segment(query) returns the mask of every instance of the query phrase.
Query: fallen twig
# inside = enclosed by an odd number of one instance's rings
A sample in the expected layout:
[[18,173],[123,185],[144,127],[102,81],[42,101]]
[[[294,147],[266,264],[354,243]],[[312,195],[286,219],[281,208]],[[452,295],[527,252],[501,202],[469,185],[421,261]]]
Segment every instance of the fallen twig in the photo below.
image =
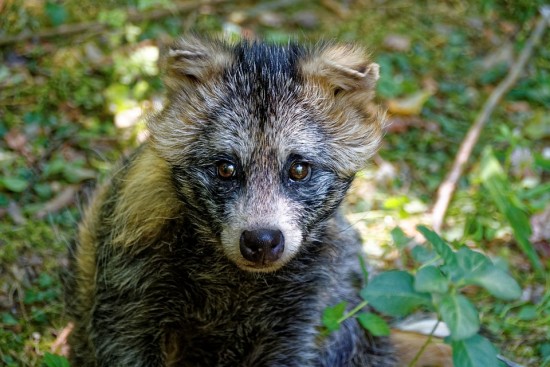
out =
[[481,131],[489,119],[490,115],[501,99],[511,87],[515,84],[527,61],[530,57],[534,48],[540,40],[550,18],[550,6],[543,6],[540,11],[542,15],[531,34],[517,60],[511,67],[506,77],[492,92],[460,146],[451,170],[439,187],[437,194],[437,198],[432,213],[433,223],[433,227],[436,232],[440,232],[447,209],[453,194],[456,188],[457,183],[463,173],[464,167],[475,145],[479,138]]
[[57,212],[62,209],[66,207],[74,201],[78,189],[78,185],[71,185],[66,187],[56,196],[45,204],[43,208],[35,214],[36,219],[41,219],[45,217],[49,214]]
[[51,351],[54,353],[60,353],[61,355],[68,356],[68,342],[67,340],[75,325],[70,321],[61,331],[57,336],[56,340],[54,342],[51,346]]
[[[40,32],[26,31],[14,36],[0,37],[0,47],[32,39],[40,40],[62,36],[66,36],[86,32],[95,32],[100,33],[111,27],[108,24],[100,22],[82,22],[84,23],[68,24],[59,26],[55,28],[47,29]],[[155,20],[161,19],[165,17],[178,14],[205,5],[213,5],[221,2],[224,0],[210,0],[208,1],[190,1],[173,5],[168,9],[163,9],[153,10],[145,13],[141,13],[135,10],[128,11],[127,22],[137,22]]]

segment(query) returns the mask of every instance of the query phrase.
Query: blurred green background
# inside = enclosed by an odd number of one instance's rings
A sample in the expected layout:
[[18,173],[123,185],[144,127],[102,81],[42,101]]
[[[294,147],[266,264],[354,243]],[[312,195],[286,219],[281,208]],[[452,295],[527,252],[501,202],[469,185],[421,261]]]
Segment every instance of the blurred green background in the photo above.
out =
[[[62,331],[66,325],[62,302],[60,273],[66,265],[66,245],[73,237],[83,206],[97,181],[107,174],[119,157],[138,145],[146,136],[144,116],[161,108],[165,96],[157,64],[160,46],[190,30],[203,34],[253,38],[273,41],[333,39],[367,45],[382,69],[377,90],[378,102],[388,107],[391,122],[382,149],[367,169],[361,172],[352,189],[347,208],[348,216],[365,239],[365,248],[377,266],[385,269],[414,267],[396,248],[396,225],[413,237],[418,223],[431,224],[430,212],[437,188],[449,170],[461,141],[491,92],[505,76],[534,27],[542,1],[461,1],[345,0],[215,1],[121,0],[106,1],[0,0],[0,366],[63,366],[64,361],[46,353],[65,354]],[[550,245],[550,31],[546,32],[518,82],[498,105],[471,156],[447,214],[443,236],[490,255],[494,261],[508,267],[524,289],[522,298],[506,304],[475,288],[469,294],[480,308],[485,333],[506,357],[528,366],[550,365],[550,295],[547,272],[536,275],[527,255],[528,250],[548,269]],[[495,194],[483,174],[481,153],[490,149],[502,168],[501,185]]]

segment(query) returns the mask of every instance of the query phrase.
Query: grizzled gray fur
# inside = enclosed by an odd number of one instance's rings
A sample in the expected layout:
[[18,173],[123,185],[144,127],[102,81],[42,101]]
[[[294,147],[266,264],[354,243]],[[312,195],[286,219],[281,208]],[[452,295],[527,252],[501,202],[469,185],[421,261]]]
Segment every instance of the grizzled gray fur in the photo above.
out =
[[273,366],[393,366],[395,361],[389,340],[370,336],[353,318],[344,322],[341,329],[326,337],[320,324],[323,308],[345,300],[355,306],[361,284],[358,257],[362,249],[359,237],[337,210],[356,173],[378,148],[385,116],[370,104],[379,66],[370,62],[362,48],[345,44],[295,45],[280,46],[242,41],[234,44],[191,37],[174,43],[164,55],[162,66],[169,95],[164,110],[149,120],[149,139],[125,161],[96,194],[84,216],[73,251],[67,305],[75,326],[69,341],[73,366]]

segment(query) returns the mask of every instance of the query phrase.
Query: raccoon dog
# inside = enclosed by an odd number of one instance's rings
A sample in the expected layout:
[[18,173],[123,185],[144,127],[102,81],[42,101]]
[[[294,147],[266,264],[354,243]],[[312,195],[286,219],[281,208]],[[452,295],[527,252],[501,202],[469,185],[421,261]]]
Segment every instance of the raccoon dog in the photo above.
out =
[[393,366],[395,362],[389,340],[370,336],[353,318],[344,322],[340,330],[327,336],[320,325],[323,308],[344,301],[357,305],[361,278],[358,259],[361,247],[359,238],[337,210],[356,173],[379,147],[385,115],[369,106],[378,75],[378,65],[370,61],[362,48],[346,44],[296,45],[279,46],[245,41],[234,44],[191,37],[177,42],[168,49],[162,63],[169,98],[164,110],[149,120],[149,140],[133,153],[99,191],[85,214],[73,253],[67,305],[75,326],[70,339],[73,366],[301,366]]

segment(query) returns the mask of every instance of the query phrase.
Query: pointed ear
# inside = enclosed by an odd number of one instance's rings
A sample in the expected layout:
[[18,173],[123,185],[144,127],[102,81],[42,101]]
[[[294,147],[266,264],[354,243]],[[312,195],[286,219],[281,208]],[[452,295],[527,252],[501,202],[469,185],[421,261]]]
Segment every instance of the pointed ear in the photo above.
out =
[[330,44],[322,47],[302,63],[302,73],[307,77],[320,80],[335,91],[343,90],[348,91],[361,91],[365,92],[373,90],[379,77],[379,65],[370,61],[368,55],[364,49],[358,46],[346,44]]
[[233,59],[228,47],[220,41],[208,40],[204,40],[197,37],[188,37],[179,40],[174,43],[165,50],[161,62],[161,67],[164,73],[164,83],[169,89],[174,90],[198,83],[203,83],[220,74],[232,63]]

